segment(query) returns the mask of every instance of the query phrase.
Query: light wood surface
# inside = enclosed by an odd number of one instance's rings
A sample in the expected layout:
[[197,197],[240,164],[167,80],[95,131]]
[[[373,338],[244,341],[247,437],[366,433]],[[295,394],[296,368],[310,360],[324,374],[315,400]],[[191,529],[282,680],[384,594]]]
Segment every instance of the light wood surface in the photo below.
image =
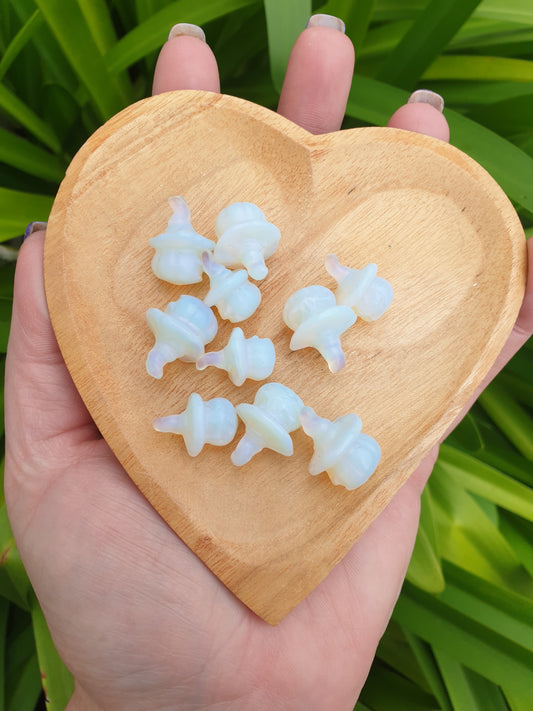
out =
[[[503,192],[480,166],[456,149],[433,138],[394,129],[362,128],[315,137],[269,110],[228,96],[184,90],[141,101],[113,118],[90,138],[74,159],[59,190],[48,225],[45,250],[46,291],[54,328],[69,370],[100,431],[141,491],[179,536],[240,599],[266,621],[275,624],[316,587],[376,517],[456,417],[497,356],[512,327],[523,296],[525,280],[525,240],[518,218]],[[307,471],[313,443],[300,429],[293,435],[295,454],[290,458],[265,450],[241,469],[231,465],[230,454],[244,430],[241,422],[233,444],[220,448],[207,445],[197,458],[188,457],[181,437],[153,431],[153,418],[183,411],[192,390],[206,399],[224,395],[234,404],[252,401],[261,383],[248,381],[238,389],[223,371],[211,368],[199,373],[193,365],[177,362],[166,366],[161,382],[145,372],[145,358],[154,341],[144,316],[148,307],[162,308],[185,292],[203,298],[209,287],[206,275],[199,285],[178,287],[160,281],[152,274],[149,238],[165,229],[170,213],[167,197],[180,194],[188,201],[195,230],[213,240],[216,214],[231,201],[255,202],[281,231],[280,248],[268,261],[269,275],[260,284],[263,300],[255,315],[241,324],[247,338],[254,334],[273,339],[278,359],[270,380],[287,384],[320,415],[331,419],[353,411],[363,419],[363,431],[377,438],[384,456],[376,472],[364,486],[352,492],[333,486],[325,473],[313,478]],[[394,287],[395,299],[386,314],[374,323],[357,322],[342,338],[347,366],[333,376],[316,350],[289,351],[291,332],[282,321],[283,305],[296,289],[316,283],[334,289],[335,283],[324,268],[324,257],[334,252],[342,263],[359,268],[372,261]],[[219,332],[208,351],[224,347],[233,325],[219,320]]]

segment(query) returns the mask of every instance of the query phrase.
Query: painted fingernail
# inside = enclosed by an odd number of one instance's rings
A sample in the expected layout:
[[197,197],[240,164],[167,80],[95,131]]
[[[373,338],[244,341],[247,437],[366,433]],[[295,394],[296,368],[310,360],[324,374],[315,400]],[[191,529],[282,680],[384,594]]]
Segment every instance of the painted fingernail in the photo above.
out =
[[430,90],[420,89],[412,93],[407,103],[425,103],[432,106],[442,113],[444,108],[444,100],[442,96]]
[[345,34],[345,23],[339,18],[335,16],[326,14],[316,14],[311,16],[307,23],[306,27],[317,27],[315,26],[329,27],[337,30]]
[[40,230],[45,230],[47,226],[47,222],[37,221],[29,223],[24,232],[23,241],[27,239],[33,232]]
[[205,42],[206,42],[205,34],[201,27],[197,25],[188,23],[179,23],[174,25],[171,29],[169,33],[168,40],[169,40],[175,37],[183,35],[195,37]]

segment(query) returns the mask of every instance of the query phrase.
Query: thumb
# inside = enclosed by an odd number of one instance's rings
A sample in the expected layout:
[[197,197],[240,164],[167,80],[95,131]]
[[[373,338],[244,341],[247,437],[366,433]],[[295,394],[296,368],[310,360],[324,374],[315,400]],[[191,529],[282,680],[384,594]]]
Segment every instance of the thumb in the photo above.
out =
[[47,478],[79,454],[80,443],[100,436],[71,379],[62,357],[52,327],[46,302],[43,273],[44,230],[32,234],[21,247],[16,265],[12,320],[6,360],[5,391],[6,458],[5,484],[7,497],[12,499],[27,496],[48,485]]

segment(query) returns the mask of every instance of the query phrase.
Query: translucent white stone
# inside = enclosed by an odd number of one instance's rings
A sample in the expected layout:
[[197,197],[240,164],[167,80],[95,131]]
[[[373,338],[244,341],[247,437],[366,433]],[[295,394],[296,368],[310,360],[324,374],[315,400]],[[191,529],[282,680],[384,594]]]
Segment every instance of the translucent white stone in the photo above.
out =
[[202,256],[203,267],[210,280],[210,289],[203,302],[208,306],[216,306],[221,317],[233,323],[240,322],[248,318],[255,312],[261,300],[261,293],[257,286],[249,281],[247,271],[243,269],[236,271],[232,271],[212,259],[206,251]]
[[318,350],[327,362],[331,372],[336,373],[345,366],[345,356],[340,343],[340,335],[356,321],[356,316],[352,309],[344,305],[337,305],[333,292],[322,286],[314,285],[298,290],[286,302],[283,313],[283,318],[285,322],[294,332],[290,342],[291,351],[307,347],[312,347]]
[[260,208],[252,203],[245,202],[231,203],[220,212],[216,220],[215,229],[218,240],[214,249],[214,260],[228,267],[235,267],[243,265],[253,279],[262,280],[267,274],[268,270],[264,261],[273,254],[277,248],[280,238],[280,231],[276,226],[268,222],[264,214]]
[[214,241],[207,239],[196,232],[191,225],[189,209],[185,200],[179,196],[172,196],[169,200],[173,213],[164,232],[150,239],[149,243],[156,251],[152,260],[152,270],[158,278],[177,285],[198,283],[202,280],[203,270],[201,259],[202,252],[212,250],[215,245]]
[[146,313],[147,322],[155,336],[155,345],[149,353],[146,362],[146,369],[149,374],[158,379],[162,378],[164,365],[177,359],[187,362],[195,362],[205,353],[205,344],[209,343],[216,335],[218,328],[217,320],[211,309],[204,304],[201,300],[189,295],[183,295],[175,302],[169,303],[164,312],[156,308],[150,308]]
[[153,422],[154,429],[160,432],[168,432],[182,435],[189,455],[193,458],[200,453],[206,443],[218,446],[223,446],[229,443],[234,438],[237,428],[237,418],[234,406],[226,398],[215,398],[204,402],[199,394],[193,392],[189,397],[186,409],[180,414],[158,418]]
[[326,270],[339,284],[335,295],[337,303],[351,307],[364,321],[373,321],[380,317],[390,305],[393,299],[393,290],[391,285],[386,279],[377,276],[377,265],[372,263],[359,270],[341,265],[335,254],[329,254],[325,261]]
[[250,338],[246,339],[241,328],[235,327],[227,344],[222,350],[207,353],[197,360],[196,366],[200,371],[210,366],[214,366],[227,371],[230,378],[236,386],[241,386],[246,379],[261,380],[266,378],[272,373],[275,362],[275,350],[272,341],[267,338],[260,338],[255,335]]
[[313,438],[314,446],[314,453],[309,466],[309,473],[316,476],[323,471],[327,472],[333,484],[343,486],[349,490],[354,489],[366,482],[376,468],[381,457],[381,451],[378,442],[370,436],[361,432],[362,426],[361,420],[356,414],[350,414],[339,417],[332,421],[318,416],[311,407],[304,407],[300,414],[300,419],[304,432]]
[[256,454],[266,447],[286,456],[293,455],[293,443],[289,433],[299,428],[300,424],[299,416],[304,406],[302,400],[289,388],[279,383],[267,383],[258,390],[253,404],[243,403],[236,405],[237,415],[245,422],[246,431],[231,456],[232,463],[236,466],[244,465]]

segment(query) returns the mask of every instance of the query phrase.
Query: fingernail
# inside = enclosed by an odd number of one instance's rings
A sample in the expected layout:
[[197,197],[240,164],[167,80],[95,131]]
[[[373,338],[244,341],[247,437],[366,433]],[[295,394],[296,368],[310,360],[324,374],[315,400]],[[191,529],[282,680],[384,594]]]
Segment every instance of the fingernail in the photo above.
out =
[[29,223],[24,232],[23,241],[27,239],[33,232],[40,230],[45,230],[47,226],[47,222],[37,221]]
[[444,100],[442,96],[430,90],[420,89],[412,93],[409,98],[407,103],[426,103],[432,106],[442,113],[444,108]]
[[205,42],[206,42],[205,34],[201,27],[197,25],[188,23],[179,23],[174,25],[171,29],[169,33],[168,40],[169,40],[175,37],[183,35],[195,37]]
[[344,34],[345,32],[345,23],[339,18],[335,16],[326,14],[315,14],[310,17],[306,26],[306,28],[319,26],[326,27],[330,27],[339,31]]

